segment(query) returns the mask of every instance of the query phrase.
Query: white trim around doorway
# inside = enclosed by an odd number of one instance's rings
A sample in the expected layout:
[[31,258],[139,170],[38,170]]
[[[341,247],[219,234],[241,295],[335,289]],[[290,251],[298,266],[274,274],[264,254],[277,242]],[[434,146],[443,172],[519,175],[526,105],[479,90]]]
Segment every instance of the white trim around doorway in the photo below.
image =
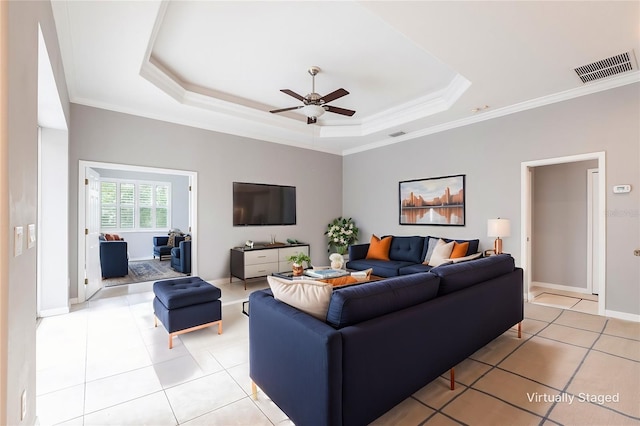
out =
[[532,300],[530,289],[532,283],[531,270],[532,259],[531,248],[532,198],[533,194],[531,176],[531,169],[536,167],[550,165],[593,160],[598,160],[599,180],[599,198],[598,203],[599,239],[602,243],[598,246],[597,261],[599,265],[599,279],[600,287],[598,299],[598,315],[605,316],[605,310],[606,290],[606,185],[605,152],[595,152],[583,154],[530,161],[521,163],[521,224],[521,260],[524,271],[524,289],[527,300]]
[[85,192],[84,187],[85,169],[90,168],[108,169],[117,170],[150,173],[164,174],[185,176],[189,177],[189,183],[191,187],[189,218],[191,235],[196,243],[192,245],[192,275],[196,276],[198,271],[197,216],[198,172],[192,171],[170,169],[142,166],[79,160],[78,177],[78,201],[77,256],[78,260],[77,271],[77,298],[74,300],[77,304],[86,301],[84,285],[85,263],[84,238],[84,231],[86,227],[85,208]]

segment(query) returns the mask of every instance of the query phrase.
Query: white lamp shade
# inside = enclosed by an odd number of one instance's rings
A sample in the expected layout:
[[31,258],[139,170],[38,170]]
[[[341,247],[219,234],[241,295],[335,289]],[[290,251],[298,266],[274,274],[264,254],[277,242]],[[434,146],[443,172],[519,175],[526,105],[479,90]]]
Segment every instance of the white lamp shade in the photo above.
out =
[[503,219],[497,218],[499,219],[489,219],[487,224],[488,232],[488,237],[506,237],[510,236],[510,219]]
[[318,105],[307,105],[302,108],[303,113],[309,118],[314,117],[318,118],[318,117],[322,116],[325,112],[324,108]]

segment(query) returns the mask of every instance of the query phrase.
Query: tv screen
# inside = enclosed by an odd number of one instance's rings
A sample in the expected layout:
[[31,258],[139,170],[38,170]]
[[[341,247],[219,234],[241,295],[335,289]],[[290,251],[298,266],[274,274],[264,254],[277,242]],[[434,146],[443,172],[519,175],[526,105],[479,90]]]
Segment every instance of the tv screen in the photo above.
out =
[[290,225],[296,225],[296,188],[292,186],[286,186],[263,184],[233,182],[233,226],[240,226]]

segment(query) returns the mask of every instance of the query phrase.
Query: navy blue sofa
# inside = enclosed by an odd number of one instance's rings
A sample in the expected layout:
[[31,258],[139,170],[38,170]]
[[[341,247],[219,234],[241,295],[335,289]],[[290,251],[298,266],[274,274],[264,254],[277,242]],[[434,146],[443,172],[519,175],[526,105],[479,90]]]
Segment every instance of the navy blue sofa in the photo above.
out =
[[250,377],[295,424],[309,426],[365,425],[371,422],[505,332],[523,320],[523,274],[510,255],[499,255],[455,264],[441,265],[426,273],[417,273],[336,289],[332,294],[325,323],[275,298],[269,289],[253,292],[250,296]]
[[104,279],[108,278],[121,277],[128,275],[128,246],[127,242],[122,240],[116,241],[112,241],[100,240],[99,245],[101,270],[102,278]]
[[187,274],[191,274],[191,240],[186,241],[181,241],[178,246],[171,249],[171,267],[175,270],[182,273]]
[[[422,272],[428,272],[432,267],[422,263],[428,251],[430,239],[435,243],[440,237],[406,236],[392,236],[392,240],[389,252],[389,260],[365,259],[369,248],[369,243],[363,244],[358,244],[349,246],[349,260],[346,265],[347,269],[360,270],[373,269],[372,274],[383,277],[390,277],[417,273]],[[446,242],[455,241],[459,243],[470,242],[465,256],[467,256],[478,253],[479,239],[464,240],[441,238]]]
[[163,256],[171,256],[171,252],[172,248],[179,246],[179,243],[185,240],[185,236],[177,236],[176,234],[175,238],[174,245],[168,245],[169,240],[169,236],[153,236],[153,257],[155,260],[156,256],[161,260],[163,260]]

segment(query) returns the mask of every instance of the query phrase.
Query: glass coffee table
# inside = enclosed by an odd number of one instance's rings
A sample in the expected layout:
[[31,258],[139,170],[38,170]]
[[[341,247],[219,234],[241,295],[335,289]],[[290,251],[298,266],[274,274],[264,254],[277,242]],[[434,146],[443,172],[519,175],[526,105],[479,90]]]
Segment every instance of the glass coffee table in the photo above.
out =
[[323,279],[306,275],[294,276],[292,271],[274,273],[271,275],[278,277],[291,280],[298,280],[302,279],[309,280],[313,280],[331,284],[334,288],[347,286],[382,280],[385,278],[371,274],[371,271],[367,270],[368,273],[363,277],[354,276],[350,273],[355,272],[364,272],[355,270],[347,269],[348,274],[339,277]]

